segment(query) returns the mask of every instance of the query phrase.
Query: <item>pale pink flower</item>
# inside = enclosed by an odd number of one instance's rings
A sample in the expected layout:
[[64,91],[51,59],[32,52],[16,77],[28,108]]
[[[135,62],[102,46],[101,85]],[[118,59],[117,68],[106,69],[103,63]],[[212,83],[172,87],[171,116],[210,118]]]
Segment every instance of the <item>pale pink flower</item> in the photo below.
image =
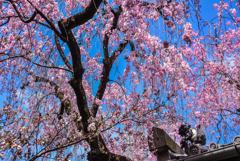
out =
[[102,101],[98,99],[96,99],[95,102],[98,106],[102,104]]

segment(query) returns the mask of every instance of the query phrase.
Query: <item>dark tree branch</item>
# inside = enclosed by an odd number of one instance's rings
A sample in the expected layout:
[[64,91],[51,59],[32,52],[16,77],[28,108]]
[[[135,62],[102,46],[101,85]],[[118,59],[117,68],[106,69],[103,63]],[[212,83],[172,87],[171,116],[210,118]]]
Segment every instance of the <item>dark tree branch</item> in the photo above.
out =
[[[168,20],[169,19],[165,17],[163,12],[160,10],[162,10],[164,6],[161,5],[159,6],[155,4],[147,2],[143,2],[143,5],[146,6],[150,5],[155,6],[156,6],[156,11],[161,15],[164,20]],[[172,2],[172,0],[168,0],[167,3],[168,4]]]
[[68,68],[72,71],[73,71],[73,67],[72,66],[69,62],[65,56],[63,51],[59,42],[58,36],[55,34],[54,33],[55,38],[55,42],[60,55],[62,59]]
[[5,25],[6,24],[10,21],[10,17],[8,17],[7,21],[0,25],[1,26]]
[[[35,77],[35,82],[40,82],[49,83],[54,89],[56,94],[58,92],[59,88],[59,86],[54,82],[49,80],[49,79],[35,75],[36,74],[31,73],[31,74],[33,77],[34,79]],[[55,95],[58,97],[59,99],[59,95]]]
[[77,103],[78,109],[80,113],[81,117],[82,115],[82,119],[84,134],[87,134],[88,132],[88,120],[90,117],[90,112],[88,108],[85,92],[83,87],[82,80],[77,79],[77,80],[73,77],[69,82],[69,83],[73,89],[76,95],[77,99]]
[[[32,71],[30,74],[31,74],[34,79],[35,77],[35,82],[40,82],[49,83],[54,89],[55,90],[54,95],[59,99],[61,103],[60,108],[57,115],[59,120],[63,119],[62,118],[62,114],[63,116],[64,111],[68,114],[66,115],[70,115],[70,114],[72,107],[70,100],[68,98],[64,99],[64,93],[59,91],[60,89],[60,87],[54,82],[46,78],[35,75]],[[25,87],[29,85],[29,82],[28,82],[24,84],[23,84],[21,88],[21,89],[25,89]],[[78,125],[79,125],[76,118],[75,122],[77,126]],[[80,128],[78,126],[76,127]],[[26,71],[28,72],[27,69]]]
[[82,83],[82,78],[84,71],[84,69],[81,62],[81,55],[79,47],[77,42],[71,30],[73,28],[83,24],[92,18],[94,14],[95,14],[102,1],[100,0],[91,0],[91,1],[84,11],[81,12],[65,20],[60,20],[58,23],[60,29],[62,33],[66,38],[67,36],[67,44],[71,53],[72,57],[73,71],[73,77],[69,82],[75,93],[77,97],[77,103],[79,112],[82,117],[83,129],[85,133],[88,133],[88,120],[90,117],[90,112],[88,108],[85,92]]
[[84,69],[81,62],[81,56],[80,49],[74,36],[71,30],[68,30],[67,33],[68,40],[67,44],[71,53],[72,59],[73,69],[74,79],[81,80],[82,80],[82,76],[84,72]]
[[236,80],[231,77],[228,73],[223,73],[224,76],[229,78],[231,80],[227,81],[230,83],[228,84],[234,85],[232,84],[236,84],[237,89],[240,90],[240,83]]
[[[70,114],[72,107],[70,100],[68,98],[64,99],[64,94],[63,92],[59,92],[59,86],[55,84],[55,82],[49,80],[49,79],[42,77],[36,76],[36,75],[32,73],[32,75],[35,79],[35,82],[42,82],[49,83],[55,90],[55,96],[59,99],[61,103],[60,108],[57,115],[59,120],[63,119],[62,118],[62,116],[65,110],[66,114],[67,112],[67,115],[71,115]],[[78,125],[78,124],[75,120],[76,125]]]
[[81,63],[81,55],[79,47],[75,38],[71,30],[67,30],[66,32],[68,39],[67,44],[71,53],[72,58],[73,70],[73,77],[69,82],[75,93],[77,98],[77,103],[79,112],[82,117],[83,128],[85,133],[88,133],[88,129],[87,131],[88,125],[88,120],[90,117],[90,112],[88,108],[86,97],[82,82],[82,78],[84,71],[84,69]]
[[29,23],[33,21],[37,14],[39,14],[50,26],[53,31],[60,37],[62,41],[66,42],[67,40],[57,29],[53,23],[39,10],[28,0],[27,1],[33,6],[35,10],[33,14],[28,20],[24,20],[23,17],[18,10],[14,2],[15,1],[10,0],[9,1],[12,5],[13,6],[15,11],[17,12],[18,16],[22,22],[27,23]]
[[[102,73],[101,74],[102,76],[100,80],[100,84],[99,84],[97,92],[95,97],[95,101],[97,99],[102,99],[104,92],[106,88],[107,83],[109,80],[109,75],[113,64],[116,58],[115,55],[116,51],[112,54],[111,58],[109,58],[108,49],[109,42],[109,38],[111,34],[112,30],[116,29],[117,28],[117,24],[119,19],[119,17],[122,11],[121,6],[119,6],[118,10],[115,12],[113,22],[111,29],[111,31],[106,33],[105,34],[103,42],[104,57],[103,64],[104,64]],[[91,110],[91,114],[95,117],[99,106],[94,102]],[[119,47],[117,50],[120,54],[125,47],[121,50],[121,43]],[[125,45],[126,46],[127,45],[127,41],[126,41]]]
[[55,148],[47,150],[43,152],[41,152],[30,159],[29,161],[33,161],[45,154],[49,153],[50,152],[56,151],[70,146],[75,144],[79,143],[87,138],[88,137],[85,137],[77,141],[69,143],[65,145]]
[[0,62],[3,62],[10,59],[19,58],[23,58],[36,65],[41,67],[48,68],[59,69],[67,71],[72,73],[72,71],[68,69],[60,67],[52,66],[43,65],[35,62],[28,58],[24,56],[20,56],[22,55],[18,56],[15,56],[0,60]]
[[219,109],[222,111],[226,111],[230,113],[230,114],[239,115],[240,117],[240,112],[239,114],[240,110],[239,108],[235,110],[237,111],[235,112],[228,109]]
[[135,46],[133,42],[129,40],[128,42],[131,47],[131,51],[135,51]]
[[20,12],[18,10],[16,6],[12,0],[9,0],[9,2],[10,2],[17,13],[18,16],[22,22],[26,23],[30,23],[32,20],[33,22],[33,20],[36,16],[37,15],[37,11],[34,11],[33,15],[29,18],[30,19],[24,20],[24,19]]
[[91,0],[89,4],[83,11],[72,16],[65,20],[61,19],[58,23],[58,25],[63,35],[67,35],[66,34],[65,32],[83,24],[92,18],[97,11],[102,1],[103,0]]
[[[97,93],[95,97],[96,100],[96,98],[101,100],[103,96],[104,92],[106,88],[107,83],[109,80],[109,76],[112,66],[114,62],[117,57],[116,53],[121,53],[127,45],[129,41],[125,40],[119,45],[118,49],[114,51],[110,58],[106,59],[104,57],[103,64],[104,64],[102,74],[101,74],[102,76],[100,80],[100,83],[98,87]],[[92,107],[91,112],[93,115],[95,117],[97,113],[98,109],[99,106],[94,102]]]
[[114,11],[114,15],[113,24],[110,31],[107,31],[107,33],[105,33],[104,40],[103,39],[103,44],[104,58],[107,59],[109,58],[108,47],[109,42],[109,38],[111,34],[112,31],[117,28],[117,25],[119,17],[122,11],[121,7],[119,6],[118,10],[115,12]]
[[57,29],[51,20],[50,20],[39,10],[28,0],[27,0],[35,9],[42,18],[50,25],[52,30],[60,37],[63,42],[67,42],[66,36],[65,38]]
[[[48,28],[51,29],[53,29],[48,25],[43,23],[38,21],[39,20],[33,19],[33,21]],[[9,19],[8,22],[7,22],[3,24],[1,25],[3,25],[9,22],[11,18],[19,18],[19,16],[4,16],[6,17],[1,17],[1,19],[9,18],[7,19]],[[24,18],[28,18],[29,17],[21,16]]]
[[64,94],[61,92],[59,92],[59,88],[60,89],[58,85],[54,82],[46,78],[37,76],[33,73],[30,74],[35,78],[35,82],[43,82],[48,83],[54,88],[55,92],[55,97],[56,95],[57,99],[58,97],[61,103],[60,108],[57,115],[59,120],[63,119],[62,118],[63,112],[64,114],[64,109],[68,109],[71,108],[71,101],[70,103],[69,99],[65,99],[64,101],[63,97],[64,99]]

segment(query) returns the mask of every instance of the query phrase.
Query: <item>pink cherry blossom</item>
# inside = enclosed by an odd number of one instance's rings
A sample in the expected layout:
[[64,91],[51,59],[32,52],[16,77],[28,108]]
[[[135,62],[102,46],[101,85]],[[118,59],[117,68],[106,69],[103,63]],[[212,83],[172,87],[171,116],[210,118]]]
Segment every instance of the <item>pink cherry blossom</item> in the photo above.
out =
[[101,151],[133,160],[158,160],[153,152],[149,152],[148,137],[153,137],[152,127],[162,128],[179,143],[181,137],[176,130],[182,124],[196,125],[201,124],[209,137],[209,142],[220,142],[227,138],[233,138],[239,130],[240,78],[240,54],[239,4],[234,1],[220,1],[212,6],[217,11],[216,15],[210,15],[202,20],[202,10],[200,1],[185,1],[179,0],[173,1],[155,0],[151,1],[131,0],[114,0],[110,1],[92,0],[68,0],[64,1],[46,0],[24,0],[18,1],[8,0],[4,1],[0,0],[0,9],[1,15],[0,26],[0,91],[4,100],[0,109],[1,124],[0,129],[0,158],[4,160],[35,160],[41,158],[53,158],[57,160],[75,160],[79,158],[87,160],[96,152],[103,156],[109,156]]

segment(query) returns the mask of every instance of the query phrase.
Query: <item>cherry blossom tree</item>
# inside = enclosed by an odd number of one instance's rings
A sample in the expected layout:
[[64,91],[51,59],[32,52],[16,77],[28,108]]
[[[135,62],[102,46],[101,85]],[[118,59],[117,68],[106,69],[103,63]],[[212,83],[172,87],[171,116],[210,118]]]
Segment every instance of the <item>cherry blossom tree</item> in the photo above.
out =
[[237,10],[239,10],[240,6],[239,2],[229,1],[230,2],[220,1],[219,4],[214,4],[213,7],[217,12],[217,16],[211,21],[203,23],[211,32],[207,35],[200,36],[195,41],[192,47],[194,49],[187,52],[192,52],[196,54],[192,59],[192,66],[195,73],[194,77],[196,78],[194,85],[198,85],[197,93],[192,100],[196,103],[189,105],[193,106],[197,114],[198,122],[204,124],[205,126],[209,126],[209,130],[212,136],[216,136],[218,144],[221,138],[224,142],[238,134],[239,128],[239,117],[240,113],[239,104],[239,64],[239,51],[238,47],[239,37],[239,17],[237,17]]
[[[199,0],[155,0],[151,1],[135,0],[19,0],[0,0],[0,38],[0,70],[1,93],[5,94],[6,98],[0,112],[1,123],[0,146],[0,158],[16,160],[45,160],[49,159],[60,160],[81,159],[86,158],[90,161],[101,161],[156,160],[153,154],[148,151],[148,140],[153,126],[164,128],[176,141],[181,138],[176,131],[182,123],[201,123],[213,137],[226,138],[226,132],[232,131],[233,135],[239,130],[239,92],[240,88],[239,65],[239,32],[237,10],[239,3],[221,1],[213,6],[218,12],[217,17],[209,22],[201,20]],[[195,19],[198,23],[198,30],[193,28],[189,18]],[[204,35],[203,30],[208,27],[209,33]]]

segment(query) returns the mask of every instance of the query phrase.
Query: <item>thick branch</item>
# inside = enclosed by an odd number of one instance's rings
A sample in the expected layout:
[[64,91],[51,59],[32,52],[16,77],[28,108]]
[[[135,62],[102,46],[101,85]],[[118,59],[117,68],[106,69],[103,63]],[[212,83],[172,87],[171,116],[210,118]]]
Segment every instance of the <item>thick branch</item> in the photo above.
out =
[[67,39],[67,44],[71,53],[72,58],[73,72],[73,77],[69,82],[75,93],[77,97],[77,103],[79,112],[82,117],[83,129],[85,133],[88,133],[88,120],[90,117],[90,112],[88,108],[85,92],[82,83],[82,78],[84,71],[84,69],[81,62],[81,55],[79,47],[75,38],[71,30],[71,29],[85,23],[86,22],[91,19],[96,12],[102,1],[103,0],[91,0],[91,1],[84,11],[75,15],[71,17],[66,20],[60,20],[58,23],[60,29],[62,33]]
[[63,19],[58,22],[58,24],[63,35],[66,35],[65,31],[70,30],[74,28],[83,24],[92,18],[96,12],[100,5],[102,1],[103,0],[91,0],[89,4],[83,11],[72,16],[65,20],[63,20]]
[[89,133],[88,132],[88,120],[90,117],[90,112],[88,108],[85,92],[83,87],[82,80],[77,79],[77,80],[74,78],[72,78],[69,82],[75,93],[77,98],[77,103],[78,109],[82,118],[83,128],[85,134]]
[[[88,108],[85,92],[82,83],[82,76],[84,72],[84,69],[81,62],[81,55],[79,47],[75,38],[71,30],[73,28],[69,27],[71,28],[68,27],[69,23],[72,24],[71,22],[72,22],[74,18],[69,17],[67,20],[60,20],[58,23],[60,29],[64,36],[68,38],[67,44],[71,53],[72,58],[73,70],[73,77],[69,82],[75,93],[77,98],[77,103],[79,112],[82,117],[83,129],[85,133],[88,133],[88,120],[90,117],[90,112]],[[81,18],[88,17],[87,15],[92,13],[93,12],[94,12],[92,16],[93,16],[96,11],[96,10],[93,6],[94,0],[92,0],[88,6],[84,11],[80,13],[75,15],[75,18],[77,18],[79,22],[75,23],[79,25],[87,21],[81,21],[81,23],[79,24]],[[101,1],[99,4],[100,5]]]
[[67,31],[67,33],[68,40],[67,44],[71,53],[72,58],[73,70],[74,78],[80,80],[82,80],[82,76],[84,72],[84,69],[81,62],[81,55],[79,47],[75,38],[71,30]]
[[87,157],[88,161],[131,161],[131,159],[127,158],[127,157],[111,153],[107,148],[103,140],[101,135],[99,135],[90,140],[91,139],[87,139],[91,147],[91,151],[89,152]]
[[86,135],[88,133],[88,129],[87,131],[88,125],[88,120],[90,117],[90,112],[88,108],[86,97],[82,82],[82,76],[84,72],[84,69],[81,63],[81,55],[79,47],[75,38],[71,30],[66,31],[66,32],[68,39],[67,44],[71,53],[72,58],[73,70],[73,77],[69,82],[75,93],[77,98],[77,104],[79,112],[82,117],[83,129]]

